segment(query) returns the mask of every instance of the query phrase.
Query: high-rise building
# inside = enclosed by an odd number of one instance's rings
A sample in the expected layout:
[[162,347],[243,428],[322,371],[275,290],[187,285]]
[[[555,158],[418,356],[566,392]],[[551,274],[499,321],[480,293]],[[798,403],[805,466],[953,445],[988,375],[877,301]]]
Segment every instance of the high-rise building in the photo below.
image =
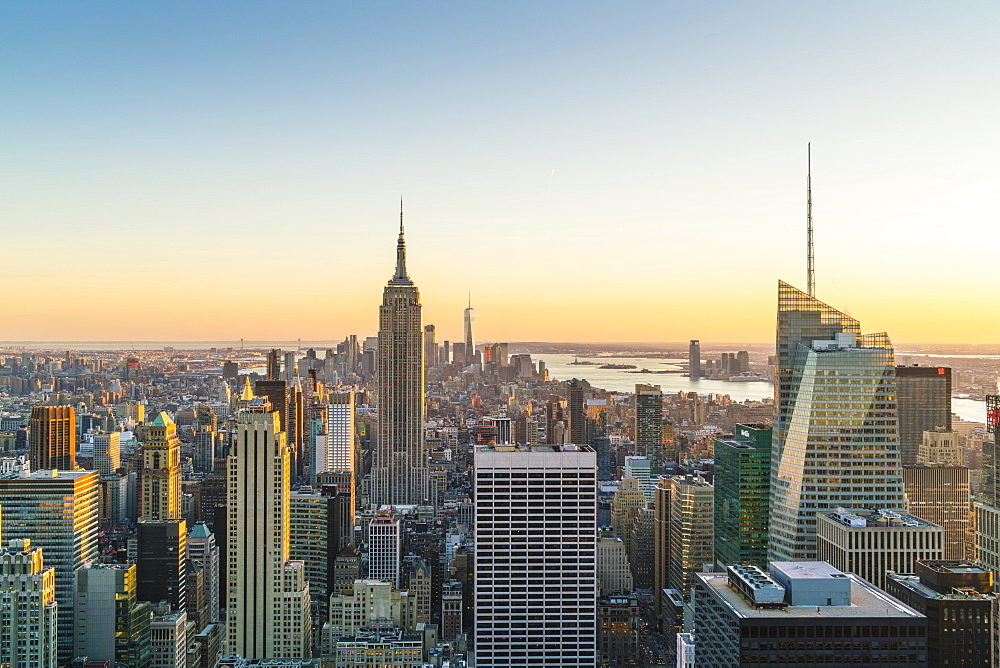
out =
[[104,477],[112,476],[121,468],[120,447],[120,432],[98,433],[93,436],[93,446],[94,450],[93,467]]
[[979,492],[974,503],[975,549],[976,558],[992,570],[1000,572],[1000,395],[986,395],[986,428],[992,438],[983,440],[982,465],[982,478]]
[[228,652],[247,658],[299,658],[311,656],[311,623],[309,591],[303,562],[290,561],[290,453],[276,413],[271,411],[267,398],[257,397],[249,401],[249,406],[237,414],[236,434],[229,459],[228,510],[228,541],[226,568]]
[[[475,651],[477,667],[485,668],[545,666],[592,668],[597,661],[597,569],[596,565],[597,485],[597,456],[588,446],[538,446],[531,448],[477,448],[474,455],[475,483]],[[542,503],[528,500],[537,495],[553,501]]]
[[654,600],[657,614],[662,610],[663,591],[669,588],[669,568],[670,522],[671,492],[672,488],[669,477],[660,476],[654,489],[654,544],[653,548],[654,560],[653,568],[654,576]]
[[434,325],[426,325],[424,328],[424,360],[426,367],[434,367],[438,366],[438,347],[436,341],[436,329]]
[[140,600],[156,604],[164,600],[176,611],[186,609],[186,576],[185,565],[187,558],[187,524],[185,519],[159,521],[142,521],[138,523],[136,559],[137,569],[137,595]]
[[627,594],[633,590],[633,580],[625,545],[621,538],[613,537],[601,537],[598,541],[597,553],[598,557],[598,571],[600,596],[604,597]]
[[297,361],[298,353],[294,351],[289,351],[284,354],[284,363],[283,376],[280,377],[287,382],[289,386],[294,386],[298,380],[298,371]]
[[944,560],[958,560],[966,558],[966,546],[972,512],[969,469],[962,466],[927,464],[905,464],[902,471],[906,501],[906,512],[942,527],[944,531]]
[[405,245],[401,210],[395,274],[385,287],[380,311],[376,377],[378,402],[377,443],[372,474],[372,502],[381,505],[419,504],[429,496],[429,474],[428,455],[424,432],[424,388],[423,331],[418,290],[407,274],[405,259]]
[[687,597],[697,581],[696,573],[712,570],[714,543],[714,487],[701,477],[688,475],[670,478],[669,545],[668,585]]
[[714,501],[715,563],[722,569],[734,564],[751,564],[763,569],[767,567],[769,511],[771,444],[772,431],[769,425],[735,425],[734,430],[736,438],[732,440],[716,440],[714,451]]
[[568,384],[567,412],[569,421],[567,427],[568,443],[580,444],[588,444],[586,417],[585,392],[584,382],[574,378]]
[[886,572],[911,573],[917,560],[941,560],[943,553],[944,533],[941,527],[906,513],[882,510],[878,511],[824,512],[817,515],[817,557],[836,568],[853,572],[879,588],[884,588]]
[[464,335],[465,353],[466,359],[469,364],[475,363],[476,350],[474,341],[473,330],[475,318],[475,312],[471,305],[471,294],[470,300],[468,305],[464,312]]
[[207,620],[212,623],[221,622],[220,611],[220,590],[221,586],[220,557],[220,549],[216,541],[214,533],[210,531],[205,523],[196,523],[189,532],[187,539],[187,546],[188,558],[201,569],[204,574],[204,579],[207,603]]
[[323,606],[323,610],[315,611],[325,613],[325,602],[332,592],[336,557],[340,550],[352,539],[350,535],[342,535],[353,525],[344,526],[342,504],[348,503],[349,496],[328,493],[306,487],[290,493],[290,559],[304,563],[311,598],[315,606]]
[[29,426],[29,455],[32,470],[49,469],[74,469],[76,465],[77,431],[75,409],[71,406],[34,406],[31,411]]
[[727,573],[702,573],[697,575],[692,606],[697,668],[738,668],[767,665],[793,666],[803,668],[818,665],[858,665],[927,666],[927,618],[916,610],[894,599],[856,575],[840,572],[825,562],[772,562],[772,573],[768,574],[753,566],[730,566]]
[[355,422],[355,397],[353,392],[331,394],[326,409],[326,428],[324,468],[317,471],[349,472],[352,480],[350,487],[352,503],[354,503],[357,478],[360,468],[360,457]]
[[142,518],[153,521],[181,518],[180,499],[180,480],[181,476],[180,455],[180,442],[175,424],[165,412],[160,412],[149,427],[147,437],[142,447],[143,460],[142,479]]
[[42,549],[46,566],[55,568],[55,596],[58,607],[58,649],[60,664],[71,660],[73,647],[74,572],[98,556],[99,503],[99,474],[95,471],[71,470],[40,470],[22,478],[12,474],[0,477],[0,535],[10,539],[29,539],[32,546]]
[[777,337],[776,406],[774,418],[774,440],[772,448],[769,551],[771,560],[809,560],[815,556],[816,513],[844,508],[877,507],[895,509],[903,508],[903,491],[898,449],[893,348],[885,333],[861,335],[859,322],[784,282],[779,282]]
[[702,376],[701,363],[700,340],[690,340],[689,347],[688,363],[689,371],[689,377],[692,379],[697,379]]
[[32,546],[29,539],[12,539],[5,548],[0,548],[0,664],[7,668],[57,668],[57,605],[55,599],[55,568],[44,566],[42,550]]
[[996,596],[993,592],[993,572],[980,563],[962,560],[916,561],[914,575],[900,574],[889,574],[884,589],[888,593],[926,616],[928,628],[927,666],[974,666],[978,668],[994,668],[995,650],[992,646],[993,626],[995,619]]
[[93,661],[109,661],[110,665],[122,668],[143,668],[150,665],[150,630],[151,604],[137,599],[137,566],[133,564],[88,564],[76,572],[75,587],[75,625],[73,631],[73,657],[87,657]]
[[[918,448],[915,463],[922,464],[954,465],[961,466],[964,458],[959,439],[959,434],[946,427],[938,427],[931,430],[924,431]],[[904,462],[904,464],[915,462]]]
[[176,611],[167,606],[158,607],[154,606],[150,627],[151,665],[157,668],[187,668],[187,615],[185,611]]
[[635,389],[635,451],[637,455],[643,456],[649,459],[654,471],[659,472],[662,468],[663,460],[662,444],[663,396],[659,385],[636,384]]
[[377,511],[369,523],[368,542],[368,579],[390,581],[396,588],[401,587],[402,541],[401,520],[391,511]]
[[919,447],[922,441],[923,432],[940,428],[951,432],[951,391],[952,379],[951,368],[918,366],[896,366],[896,392],[899,427],[899,444],[902,463],[916,463]]
[[279,349],[273,349],[269,351],[267,358],[267,366],[266,370],[267,376],[267,380],[272,381],[276,381],[281,379],[280,371],[281,367],[282,351]]

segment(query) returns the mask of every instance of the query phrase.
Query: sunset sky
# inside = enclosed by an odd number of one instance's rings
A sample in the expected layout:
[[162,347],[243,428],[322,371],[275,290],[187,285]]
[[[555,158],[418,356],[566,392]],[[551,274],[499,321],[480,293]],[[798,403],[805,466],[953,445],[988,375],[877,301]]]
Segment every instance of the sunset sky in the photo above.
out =
[[804,288],[806,143],[812,141],[817,297],[859,318],[865,331],[887,331],[895,342],[1000,342],[1000,259],[1000,4],[989,2],[329,2],[192,2],[10,2],[0,25],[0,193],[6,314],[0,341],[326,339],[375,334],[382,287],[392,274],[400,193],[405,199],[410,274],[421,290],[425,323],[437,325],[440,339],[459,337],[468,291],[476,308],[479,341],[768,341],[773,339],[778,278]]

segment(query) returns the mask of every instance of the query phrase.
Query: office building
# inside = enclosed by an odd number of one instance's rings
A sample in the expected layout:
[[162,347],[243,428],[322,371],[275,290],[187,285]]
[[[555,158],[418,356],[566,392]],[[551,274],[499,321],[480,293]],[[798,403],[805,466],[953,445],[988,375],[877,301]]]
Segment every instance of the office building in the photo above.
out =
[[213,534],[205,523],[197,523],[190,529],[187,539],[187,548],[188,558],[203,571],[204,579],[208,622],[215,623],[221,621],[220,613],[221,591],[220,549]]
[[[367,668],[377,666],[381,668],[422,668],[425,664],[423,660],[425,640],[423,633],[397,629],[367,629],[338,639],[328,652],[337,668]],[[270,668],[265,666],[253,668]]]
[[902,463],[918,463],[918,450],[922,442],[923,432],[935,430],[939,428],[947,432],[951,432],[951,403],[952,369],[947,367],[913,366],[896,366],[896,392],[899,427],[899,444]]
[[854,573],[880,588],[884,588],[886,572],[911,573],[917,560],[941,560],[943,553],[944,533],[941,527],[909,514],[885,510],[873,511],[856,510],[849,512],[824,512],[817,515],[817,556],[835,568]]
[[767,665],[812,668],[817,665],[858,665],[927,666],[927,620],[924,615],[891,597],[856,575],[839,571],[823,562],[774,562],[770,575],[753,566],[730,566],[727,573],[698,573],[693,599],[693,617],[696,663],[699,668],[738,668]]
[[993,668],[996,649],[992,647],[993,625],[995,621],[996,597],[993,591],[994,573],[980,563],[962,560],[943,560],[939,561],[916,561],[914,575],[900,574],[888,574],[885,591],[927,617],[928,637],[927,657],[929,666],[973,666],[979,668]]
[[98,433],[93,436],[93,468],[99,472],[103,479],[112,476],[121,468],[120,447],[120,432]]
[[986,428],[992,438],[984,439],[982,447],[982,479],[979,492],[974,503],[975,551],[976,559],[996,572],[1000,570],[1000,456],[1000,395],[986,395]]
[[407,273],[405,262],[405,245],[401,211],[395,275],[384,288],[382,305],[380,309],[376,375],[378,411],[377,424],[377,444],[372,473],[372,502],[381,505],[419,504],[429,497],[429,477],[428,454],[424,434],[424,387],[423,332],[419,292]]
[[567,428],[568,443],[581,444],[588,444],[588,438],[586,418],[585,391],[584,382],[574,378],[569,383],[567,389],[568,393],[567,406],[568,423]]
[[447,642],[453,641],[463,633],[463,587],[461,582],[457,580],[448,580],[442,584],[441,600],[440,635],[441,640]]
[[279,349],[273,349],[268,352],[266,370],[267,380],[272,381],[280,380],[281,376],[280,372],[281,368],[282,351]]
[[637,480],[639,488],[647,501],[653,501],[654,497],[654,489],[656,482],[653,478],[651,470],[652,466],[650,459],[644,456],[627,456],[624,458],[623,475],[623,480],[626,478],[633,478]]
[[465,355],[468,364],[475,364],[476,351],[473,333],[473,329],[475,318],[475,312],[471,305],[471,295],[470,302],[464,312],[464,335]]
[[436,340],[436,329],[434,325],[426,325],[424,328],[424,361],[426,367],[434,367],[438,366],[438,346]]
[[298,365],[297,363],[298,353],[294,351],[290,351],[285,353],[284,354],[284,361],[283,376],[280,378],[287,382],[289,386],[295,385],[298,381]]
[[712,571],[714,560],[714,487],[699,476],[675,476],[670,479],[671,483],[668,537],[669,545],[668,570],[668,586],[680,592],[686,597],[696,582],[696,573]]
[[966,544],[970,528],[970,519],[972,515],[972,504],[970,492],[970,470],[962,466],[926,464],[905,464],[902,468],[906,501],[905,512],[942,527],[944,534],[943,558],[947,560],[958,560],[966,558]]
[[597,503],[596,454],[588,446],[539,446],[532,448],[477,448],[474,455],[475,489],[475,652],[477,666],[485,668],[545,666],[592,668],[597,660],[597,579],[596,546]]
[[323,645],[328,651],[336,642],[338,638],[349,635],[366,628],[400,628],[412,630],[416,627],[414,602],[406,591],[400,591],[391,583],[384,580],[366,579],[358,579],[351,583],[351,587],[331,596],[329,602],[329,619],[322,627]]
[[398,588],[401,582],[402,550],[402,542],[401,519],[391,511],[377,511],[369,523],[368,540],[368,578],[374,580],[381,580],[389,582]]
[[31,409],[29,425],[29,457],[32,470],[49,469],[74,469],[76,465],[77,429],[75,409],[71,406],[36,406]]
[[689,376],[692,379],[699,379],[702,375],[700,345],[700,340],[690,340],[688,360]]
[[633,579],[625,545],[621,538],[613,537],[601,537],[598,541],[597,548],[599,591],[601,597],[626,594],[633,591]]
[[[337,487],[332,487],[332,494],[329,489],[317,490],[306,487],[290,493],[290,560],[303,562],[312,600],[318,606],[324,603],[332,591],[335,557],[351,538],[349,532],[353,533],[353,522],[344,523],[345,510],[340,507],[349,502],[349,495],[337,495]],[[350,512],[353,521],[353,508]]]
[[29,539],[11,539],[0,551],[0,664],[6,668],[57,668],[57,605],[55,599],[55,572],[53,567],[45,567],[41,548],[32,546]]
[[662,611],[664,590],[669,588],[670,540],[670,530],[671,484],[669,477],[660,476],[654,489],[654,542],[653,551],[654,597],[655,609],[658,614]]
[[934,428],[923,432],[921,441],[917,451],[916,463],[921,464],[955,465],[961,467],[963,460],[963,454],[959,439],[959,434],[943,427]]
[[771,560],[805,560],[815,558],[817,512],[869,507],[902,509],[903,491],[898,447],[893,348],[885,333],[861,336],[859,322],[783,282],[779,282],[777,346],[776,402],[772,451],[769,550]]
[[635,403],[635,451],[637,455],[649,458],[654,471],[660,471],[663,463],[662,440],[663,405],[663,396],[659,385],[636,384],[634,397]]
[[236,417],[236,435],[228,462],[229,473],[228,496],[228,545],[226,559],[226,576],[228,652],[254,658],[298,658],[311,656],[311,623],[309,591],[303,562],[290,561],[290,453],[276,413],[265,398],[256,397]]
[[356,507],[356,497],[357,477],[360,470],[360,453],[355,422],[355,396],[353,392],[331,393],[326,410],[325,460],[322,465],[326,468],[316,468],[317,472],[338,472],[350,474],[351,483],[348,487],[351,494],[352,507]]
[[137,595],[140,601],[149,601],[155,605],[163,601],[167,602],[173,610],[184,610],[187,604],[186,597],[187,525],[186,519],[158,521],[142,521],[138,523],[136,559],[137,569]]
[[150,665],[150,635],[151,603],[139,601],[137,595],[137,567],[133,564],[106,564],[90,563],[76,572],[73,638],[73,657],[87,656],[91,661],[109,661],[110,665],[122,668],[143,668]]
[[154,605],[153,616],[150,623],[150,634],[151,668],[187,668],[187,625],[188,619],[185,611],[174,611],[168,606],[162,606],[158,608]]
[[99,501],[99,474],[95,471],[71,470],[40,470],[22,478],[12,474],[0,477],[0,535],[8,539],[28,539],[31,545],[43,550],[45,566],[55,568],[55,596],[58,607],[58,651],[61,664],[72,659],[74,579],[75,571],[98,556]]
[[600,598],[598,604],[598,643],[600,666],[634,666],[641,665],[640,660],[639,632],[641,616],[638,598],[636,594],[625,595]]
[[722,569],[734,564],[750,564],[766,569],[768,537],[771,445],[772,430],[769,425],[736,425],[734,429],[736,439],[730,440],[716,440],[714,451],[714,545],[715,563]]
[[622,479],[612,499],[611,508],[611,524],[616,536],[626,541],[630,532],[630,524],[632,511],[645,506],[646,498],[639,485],[639,479],[626,477]]
[[181,517],[180,500],[180,481],[181,477],[180,454],[180,441],[175,423],[165,412],[160,412],[149,427],[147,437],[142,447],[143,457],[141,511],[143,519],[154,521],[177,519]]

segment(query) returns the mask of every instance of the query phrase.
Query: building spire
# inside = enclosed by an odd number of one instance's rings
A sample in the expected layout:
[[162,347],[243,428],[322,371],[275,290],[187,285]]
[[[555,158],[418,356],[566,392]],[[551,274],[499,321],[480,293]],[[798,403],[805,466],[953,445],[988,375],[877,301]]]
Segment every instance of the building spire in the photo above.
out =
[[814,257],[813,234],[812,206],[811,189],[811,142],[807,144],[807,294],[811,297],[815,297],[815,280]]
[[469,290],[468,299],[468,309],[471,309],[471,289]]
[[401,195],[400,206],[400,224],[399,235],[397,245],[397,257],[395,274],[393,278],[393,282],[400,281],[409,282],[409,278],[406,271],[405,260],[405,244],[403,224],[403,201]]

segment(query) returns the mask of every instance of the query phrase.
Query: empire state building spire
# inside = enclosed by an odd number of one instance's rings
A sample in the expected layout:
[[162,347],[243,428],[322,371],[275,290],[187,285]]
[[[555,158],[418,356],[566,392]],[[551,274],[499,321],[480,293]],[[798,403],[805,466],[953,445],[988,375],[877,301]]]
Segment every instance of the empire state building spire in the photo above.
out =
[[399,235],[397,243],[397,254],[395,275],[390,283],[394,285],[412,285],[412,281],[409,278],[406,270],[405,261],[406,252],[403,223],[403,202],[401,197],[400,204],[400,224]]

